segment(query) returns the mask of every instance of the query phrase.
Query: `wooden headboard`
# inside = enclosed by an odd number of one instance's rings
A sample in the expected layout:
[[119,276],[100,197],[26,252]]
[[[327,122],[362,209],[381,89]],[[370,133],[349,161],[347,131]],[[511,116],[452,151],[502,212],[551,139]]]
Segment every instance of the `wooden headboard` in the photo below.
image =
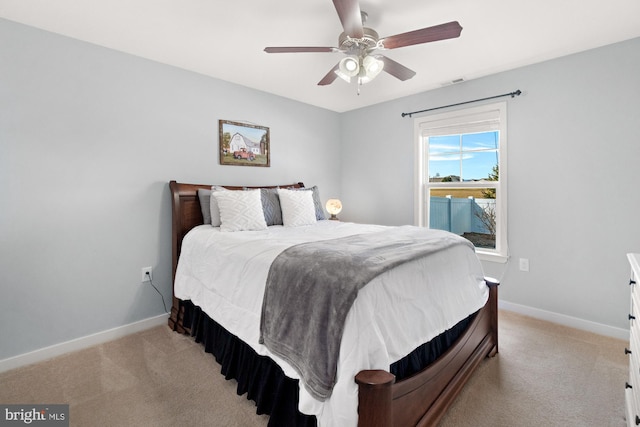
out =
[[[204,223],[199,199],[197,193],[198,189],[210,189],[212,185],[202,184],[197,184],[179,183],[175,181],[170,181],[169,185],[171,193],[172,207],[172,284],[175,280],[175,276],[183,238],[194,227]],[[229,190],[242,190],[248,188],[252,189],[263,188],[305,188],[302,182],[292,184],[265,186],[222,186]],[[174,297],[172,289],[173,300],[169,325],[175,329],[182,329],[178,325],[179,300]]]

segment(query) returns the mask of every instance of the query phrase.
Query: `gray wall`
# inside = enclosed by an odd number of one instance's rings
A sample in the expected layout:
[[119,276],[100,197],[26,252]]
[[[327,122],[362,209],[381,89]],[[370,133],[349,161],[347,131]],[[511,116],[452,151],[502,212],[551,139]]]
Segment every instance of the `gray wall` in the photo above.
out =
[[[414,170],[414,120],[400,114],[519,90],[524,92],[522,96],[508,100],[508,227],[511,260],[507,265],[484,262],[485,273],[502,279],[501,300],[628,330],[627,314],[629,303],[627,252],[640,252],[640,198],[639,185],[640,143],[637,124],[640,120],[640,79],[640,38],[538,64],[342,114],[343,167],[342,180],[343,218],[364,222],[388,224],[413,224]],[[518,271],[518,258],[530,259],[530,273]]]
[[[486,274],[502,278],[501,298],[509,302],[626,329],[628,301],[626,251],[640,251],[640,199],[637,188],[639,102],[640,39],[630,41],[351,112],[338,114],[6,21],[0,20],[0,173],[0,360],[163,313],[161,300],[149,286],[140,284],[140,267],[154,266],[154,282],[170,302],[170,219],[168,181],[232,184],[282,183],[300,180],[320,187],[324,199],[338,195],[344,202],[344,220],[386,224],[413,224],[413,119],[400,117],[400,113],[522,89],[525,94],[509,101],[509,239],[512,261],[507,264],[484,263]],[[251,122],[271,127],[272,168],[219,166],[217,155],[217,121],[223,119]],[[531,272],[519,272],[517,258],[530,258]]]
[[[161,314],[164,310],[160,298],[151,287],[140,283],[141,267],[153,266],[154,282],[170,305],[171,288],[170,209],[168,181],[227,184],[282,184],[301,180],[308,185],[318,184],[323,200],[339,193],[339,119],[338,114],[46,32],[0,19],[0,216],[0,360]],[[251,122],[271,128],[272,157],[271,168],[220,166],[218,156],[218,119]]]

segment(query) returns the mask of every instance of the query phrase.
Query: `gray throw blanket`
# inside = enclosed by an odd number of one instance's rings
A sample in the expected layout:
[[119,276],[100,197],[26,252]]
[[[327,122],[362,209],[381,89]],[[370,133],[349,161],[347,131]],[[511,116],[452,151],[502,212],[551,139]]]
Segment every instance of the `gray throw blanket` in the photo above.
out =
[[454,234],[438,230],[428,230],[420,227],[404,226],[383,231],[297,245],[290,247],[277,256],[271,266],[268,274],[263,303],[260,330],[260,341],[270,350],[291,364],[300,375],[308,391],[318,400],[323,400],[330,396],[335,383],[340,345],[346,317],[360,289],[377,276],[397,266],[454,245],[468,245],[473,251],[473,245],[467,240]]

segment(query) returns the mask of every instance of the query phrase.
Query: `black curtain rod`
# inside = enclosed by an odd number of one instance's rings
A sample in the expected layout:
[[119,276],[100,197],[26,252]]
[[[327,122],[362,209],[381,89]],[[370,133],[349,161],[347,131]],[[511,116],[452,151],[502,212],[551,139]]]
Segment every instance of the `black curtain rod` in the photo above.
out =
[[462,105],[470,103],[488,100],[507,96],[511,96],[511,98],[521,95],[522,92],[520,90],[516,90],[516,91],[499,95],[468,101],[437,107],[432,108],[423,110],[406,113],[401,113],[402,117],[408,116],[410,117],[414,114],[426,112],[445,108]]

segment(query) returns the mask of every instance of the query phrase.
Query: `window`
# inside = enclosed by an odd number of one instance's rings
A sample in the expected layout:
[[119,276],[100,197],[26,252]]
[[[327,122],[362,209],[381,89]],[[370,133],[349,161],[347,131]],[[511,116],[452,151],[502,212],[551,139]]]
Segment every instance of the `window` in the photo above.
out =
[[506,186],[507,168],[506,103],[502,102],[479,107],[423,117],[415,119],[417,161],[415,207],[416,223],[420,226],[451,231],[468,239],[476,246],[476,250],[481,259],[506,262],[508,251],[507,245]]

